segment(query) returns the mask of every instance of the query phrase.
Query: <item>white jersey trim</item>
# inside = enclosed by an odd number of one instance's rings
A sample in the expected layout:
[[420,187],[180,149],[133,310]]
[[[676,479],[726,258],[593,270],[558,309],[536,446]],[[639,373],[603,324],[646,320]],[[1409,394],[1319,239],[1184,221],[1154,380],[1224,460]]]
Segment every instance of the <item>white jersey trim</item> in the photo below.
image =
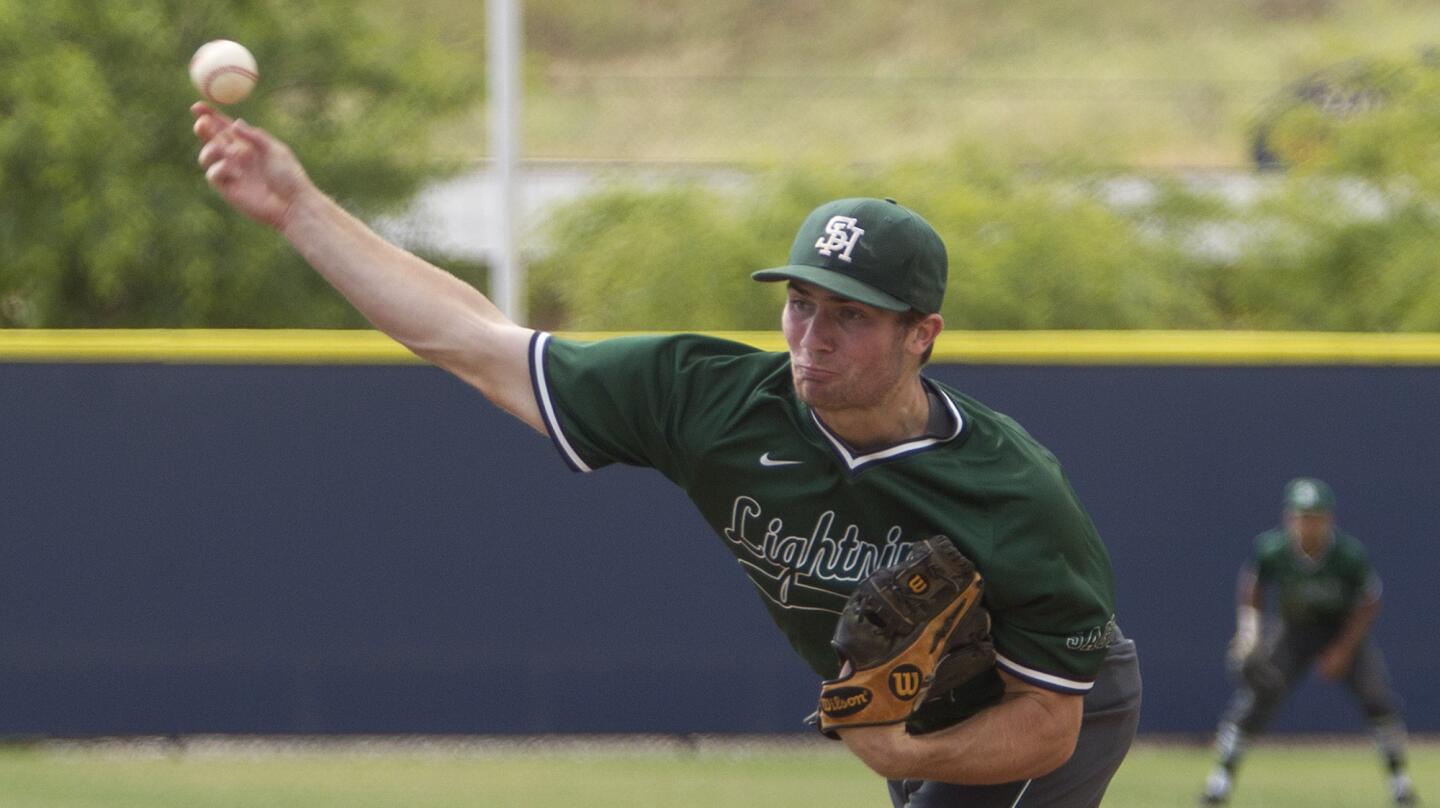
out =
[[810,415],[821,432],[834,448],[849,470],[853,472],[872,464],[902,456],[916,453],[928,448],[954,440],[963,432],[965,425],[964,417],[953,401],[942,391],[938,391],[949,410],[954,428],[949,435],[942,437],[928,437],[906,442],[874,452],[865,454],[856,454],[839,438],[833,434],[814,411],[810,409]]
[[1080,694],[1088,692],[1093,688],[1094,683],[1067,679],[1062,677],[1036,670],[1020,664],[1002,655],[997,653],[996,660],[998,666],[1026,681],[1050,689],[1072,694]]
[[549,390],[545,369],[545,348],[552,335],[537,331],[531,347],[531,363],[532,381],[541,414],[547,428],[555,444],[565,458],[575,470],[586,473],[594,471],[578,454],[564,433]]

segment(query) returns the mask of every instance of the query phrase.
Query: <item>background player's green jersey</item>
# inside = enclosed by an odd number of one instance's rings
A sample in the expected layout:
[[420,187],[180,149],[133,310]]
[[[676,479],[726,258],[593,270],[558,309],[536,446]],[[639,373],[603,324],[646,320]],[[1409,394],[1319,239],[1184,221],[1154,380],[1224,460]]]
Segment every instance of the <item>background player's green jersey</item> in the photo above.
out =
[[[947,430],[874,451],[858,452],[836,437],[794,393],[787,354],[761,352],[747,345],[700,336],[628,337],[585,344],[537,334],[530,352],[537,399],[554,442],[572,468],[585,472],[613,462],[654,467],[684,490],[736,558],[791,644],[817,674],[833,678],[839,666],[829,641],[846,598],[868,574],[905,556],[914,541],[936,534],[948,535],[983,573],[1000,668],[1040,687],[1075,694],[1088,692],[1105,654],[1113,624],[1113,580],[1107,552],[1052,455],[1012,420],[945,386],[926,379],[933,397],[948,409]],[[994,689],[998,682],[993,675],[974,687]]]
[[1330,546],[1317,558],[1311,558],[1298,548],[1282,527],[1263,532],[1255,538],[1252,563],[1258,585],[1276,588],[1277,608],[1282,619],[1295,624],[1328,624],[1342,622],[1366,595],[1379,596],[1380,585],[1368,562],[1364,548],[1358,540],[1336,528]]

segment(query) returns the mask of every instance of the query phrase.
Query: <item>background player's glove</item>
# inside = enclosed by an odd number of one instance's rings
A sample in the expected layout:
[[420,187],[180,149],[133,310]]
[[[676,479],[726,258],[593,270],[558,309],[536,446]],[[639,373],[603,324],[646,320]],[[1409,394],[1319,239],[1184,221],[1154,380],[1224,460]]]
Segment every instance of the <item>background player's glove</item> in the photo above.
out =
[[1282,689],[1284,685],[1283,674],[1271,659],[1268,650],[1261,641],[1260,612],[1252,606],[1242,604],[1237,611],[1237,629],[1227,648],[1227,667],[1252,689],[1261,692],[1273,692]]
[[1264,650],[1255,650],[1241,661],[1240,674],[1245,683],[1254,691],[1267,694],[1281,692],[1284,687],[1284,675]]
[[844,607],[832,642],[843,664],[840,677],[822,682],[819,712],[820,729],[828,735],[837,729],[904,722],[933,688],[951,688],[994,665],[994,652],[988,640],[990,616],[980,604],[984,582],[972,563],[943,535],[918,542],[903,562],[875,571],[852,595]]

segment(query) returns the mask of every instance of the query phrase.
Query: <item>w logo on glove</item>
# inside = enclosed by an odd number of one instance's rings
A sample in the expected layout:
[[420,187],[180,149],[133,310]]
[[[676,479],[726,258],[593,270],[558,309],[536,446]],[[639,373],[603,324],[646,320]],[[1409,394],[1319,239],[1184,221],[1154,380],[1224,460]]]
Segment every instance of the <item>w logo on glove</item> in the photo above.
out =
[[924,676],[919,668],[911,664],[903,664],[890,671],[890,690],[895,697],[907,701],[913,699],[919,695],[924,680]]

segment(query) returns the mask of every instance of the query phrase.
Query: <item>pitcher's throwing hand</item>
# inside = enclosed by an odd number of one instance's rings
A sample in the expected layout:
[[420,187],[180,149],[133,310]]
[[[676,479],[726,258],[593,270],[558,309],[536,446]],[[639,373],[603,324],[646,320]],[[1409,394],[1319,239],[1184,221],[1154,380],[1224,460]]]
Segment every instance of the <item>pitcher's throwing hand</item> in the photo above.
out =
[[203,102],[196,102],[190,109],[195,118],[194,131],[203,144],[198,159],[208,182],[235,208],[250,218],[281,230],[294,201],[300,194],[315,190],[299,161],[287,145],[263,130],[249,125],[242,120],[233,120]]

